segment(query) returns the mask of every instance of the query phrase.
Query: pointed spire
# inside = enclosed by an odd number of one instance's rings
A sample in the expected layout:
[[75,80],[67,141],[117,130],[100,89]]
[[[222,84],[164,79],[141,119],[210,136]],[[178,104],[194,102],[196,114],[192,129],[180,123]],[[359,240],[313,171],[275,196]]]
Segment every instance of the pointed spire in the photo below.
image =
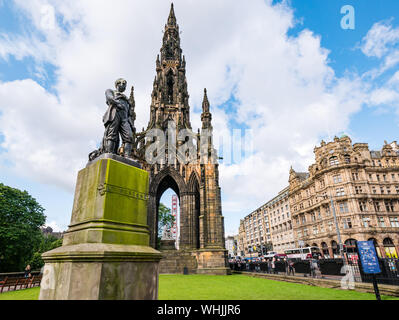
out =
[[204,113],[208,113],[209,111],[209,105],[210,107],[209,101],[207,95],[207,91],[205,87],[204,91],[204,95],[203,99],[202,108]]
[[176,26],[176,18],[175,16],[173,3],[171,3],[171,7],[168,19],[167,25],[170,26]]

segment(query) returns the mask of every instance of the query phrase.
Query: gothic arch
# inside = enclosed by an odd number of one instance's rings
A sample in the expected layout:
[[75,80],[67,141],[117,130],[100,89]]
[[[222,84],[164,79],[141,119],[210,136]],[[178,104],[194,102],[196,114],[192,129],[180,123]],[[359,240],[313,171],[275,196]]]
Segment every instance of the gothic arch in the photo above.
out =
[[197,173],[193,170],[187,184],[189,193],[188,198],[188,213],[190,225],[190,236],[192,247],[197,249],[201,247],[200,232],[201,234],[200,225],[200,221],[199,221],[201,213],[201,203],[200,199],[201,199],[199,179]]
[[150,230],[150,245],[155,248],[157,247],[158,217],[158,211],[160,199],[163,193],[170,187],[177,195],[179,199],[180,209],[180,224],[185,218],[186,214],[183,205],[185,201],[185,197],[187,194],[187,188],[186,184],[180,174],[172,167],[166,167],[158,173],[151,179],[149,189],[148,214],[148,223]]

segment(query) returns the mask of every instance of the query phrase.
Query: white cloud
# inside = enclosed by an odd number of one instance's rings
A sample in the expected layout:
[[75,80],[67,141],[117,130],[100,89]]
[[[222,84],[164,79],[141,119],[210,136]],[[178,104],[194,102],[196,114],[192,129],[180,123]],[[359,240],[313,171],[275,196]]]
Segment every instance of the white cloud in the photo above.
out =
[[57,223],[56,221],[51,221],[44,226],[46,227],[51,227],[54,233],[55,232],[61,232],[65,231],[65,229],[60,227]]
[[389,53],[391,48],[399,41],[399,28],[392,28],[392,27],[389,21],[382,21],[374,24],[362,41],[363,43],[361,47],[362,52],[367,56],[380,58]]
[[[296,22],[290,7],[285,3],[272,6],[270,1],[232,2],[227,0],[194,2],[175,0],[175,11],[181,32],[181,45],[186,58],[193,130],[200,126],[200,110],[204,87],[208,88],[215,134],[226,131],[231,118],[253,130],[254,138],[254,154],[239,164],[220,166],[226,233],[237,233],[238,220],[275,195],[288,184],[288,173],[291,163],[297,170],[306,170],[313,159],[313,149],[321,136],[330,135],[347,128],[350,115],[358,111],[365,100],[365,83],[356,76],[337,78],[328,62],[329,51],[320,46],[320,37],[306,29],[295,37],[288,37],[287,32]],[[28,34],[0,36],[0,57],[15,56],[33,56],[38,64],[49,62],[56,67],[57,81],[52,84],[57,96],[50,93],[33,80],[0,83],[0,131],[5,139],[3,146],[7,151],[2,157],[12,162],[20,175],[29,175],[40,181],[73,190],[77,171],[85,165],[88,154],[102,138],[103,130],[101,118],[105,110],[104,91],[113,85],[115,79],[122,76],[135,86],[138,131],[148,123],[152,81],[155,74],[155,60],[161,46],[162,32],[169,10],[170,3],[163,1],[77,1],[39,0],[29,1],[15,0],[21,11],[31,22],[32,31]],[[382,56],[395,38],[395,30],[386,26],[385,31],[392,35],[389,41],[376,42],[378,32],[383,26],[378,25],[365,41],[363,49],[368,56]],[[238,102],[227,111],[215,108],[232,97]]]

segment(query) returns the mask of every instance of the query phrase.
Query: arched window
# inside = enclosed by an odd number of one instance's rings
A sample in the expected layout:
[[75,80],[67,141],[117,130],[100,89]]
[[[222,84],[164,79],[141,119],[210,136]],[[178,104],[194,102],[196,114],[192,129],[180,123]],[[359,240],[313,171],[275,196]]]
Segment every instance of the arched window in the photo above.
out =
[[336,165],[340,164],[339,163],[338,157],[334,156],[332,156],[331,158],[330,156],[329,162],[331,166]]
[[339,252],[338,245],[336,241],[332,240],[331,242],[331,246],[333,254],[334,259],[335,258],[338,258],[339,256]]
[[375,247],[376,252],[379,258],[382,258],[382,256],[380,248],[376,239],[374,238],[369,238],[368,241],[373,241],[373,243]]
[[167,89],[167,93],[168,103],[173,103],[173,97],[174,79],[174,75],[172,71],[173,70],[169,70],[169,71],[167,74],[166,79]]
[[323,255],[326,258],[330,258],[329,253],[328,247],[327,243],[323,242],[321,244]]
[[394,244],[391,238],[388,237],[383,240],[383,243],[386,257],[389,258],[393,258],[397,259],[398,257],[398,255]]
[[349,239],[345,241],[346,251],[348,254],[352,254],[357,253],[356,242],[356,240],[354,239]]

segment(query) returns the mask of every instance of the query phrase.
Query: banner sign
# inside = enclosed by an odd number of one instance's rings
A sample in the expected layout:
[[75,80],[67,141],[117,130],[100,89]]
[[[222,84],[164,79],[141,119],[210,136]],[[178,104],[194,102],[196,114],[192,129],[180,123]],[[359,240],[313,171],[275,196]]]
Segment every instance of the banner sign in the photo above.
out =
[[373,241],[357,241],[357,244],[361,262],[364,273],[369,274],[374,274],[381,273],[381,269],[380,268],[378,259]]

